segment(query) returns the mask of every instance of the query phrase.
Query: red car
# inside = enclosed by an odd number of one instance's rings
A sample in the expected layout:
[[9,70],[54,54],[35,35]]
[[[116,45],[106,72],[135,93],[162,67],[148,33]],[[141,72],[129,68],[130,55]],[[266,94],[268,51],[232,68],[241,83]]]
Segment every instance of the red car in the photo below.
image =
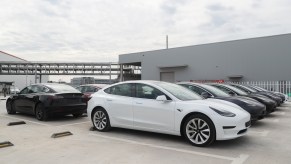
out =
[[96,92],[106,86],[108,85],[106,84],[87,84],[85,85],[81,85],[75,88],[77,89],[82,93],[85,95],[89,98],[92,96],[90,95]]

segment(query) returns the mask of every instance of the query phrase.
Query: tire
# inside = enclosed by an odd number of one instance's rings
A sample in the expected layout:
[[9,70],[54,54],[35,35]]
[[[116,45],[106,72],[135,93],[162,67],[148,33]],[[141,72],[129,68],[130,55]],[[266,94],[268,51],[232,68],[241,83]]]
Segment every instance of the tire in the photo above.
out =
[[73,116],[73,117],[77,118],[82,116],[84,114],[82,113],[76,113],[72,114]]
[[6,109],[8,114],[16,114],[16,110],[15,112],[14,105],[13,106],[12,101],[7,101],[6,104]]
[[182,130],[184,136],[192,145],[200,147],[204,147],[209,145],[215,141],[216,135],[215,127],[212,121],[206,116],[202,114],[195,114],[190,116],[185,120]]
[[98,108],[94,110],[92,114],[92,117],[91,117],[94,128],[98,131],[103,132],[109,131],[111,128],[109,117],[106,111],[102,108]]
[[46,121],[48,118],[48,114],[44,107],[42,103],[41,103],[37,105],[35,111],[35,115],[36,119],[37,119],[41,121]]

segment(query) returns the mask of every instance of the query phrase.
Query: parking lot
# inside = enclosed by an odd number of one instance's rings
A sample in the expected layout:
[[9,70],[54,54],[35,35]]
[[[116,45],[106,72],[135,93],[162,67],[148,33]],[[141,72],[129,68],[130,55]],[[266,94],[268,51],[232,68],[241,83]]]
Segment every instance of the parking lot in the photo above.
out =
[[[291,142],[290,138],[291,134],[291,102],[287,102],[277,109],[277,111],[268,116],[264,119],[259,121],[249,129],[249,133],[245,136],[234,140],[224,141],[219,141],[205,148],[195,147],[186,142],[182,137],[139,131],[120,129],[116,128],[107,133],[103,133],[88,130],[92,127],[91,120],[87,117],[75,118],[69,116],[51,119],[46,122],[37,121],[33,116],[20,114],[12,115],[7,115],[5,107],[5,100],[0,100],[0,142],[9,141],[15,146],[0,148],[0,164],[13,163],[112,163],[202,163],[206,164],[211,163],[220,164],[265,163],[290,163],[291,159]],[[51,134],[65,131],[70,131],[73,135],[56,138],[51,138]],[[11,126],[7,126],[8,122],[25,121],[26,124]]]

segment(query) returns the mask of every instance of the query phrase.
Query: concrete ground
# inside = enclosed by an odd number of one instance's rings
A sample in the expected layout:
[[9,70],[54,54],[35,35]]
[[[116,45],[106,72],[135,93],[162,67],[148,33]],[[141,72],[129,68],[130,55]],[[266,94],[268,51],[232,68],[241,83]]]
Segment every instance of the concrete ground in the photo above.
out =
[[[0,164],[11,164],[16,163],[27,164],[52,163],[56,164],[67,163],[74,164],[85,163],[144,163],[148,164],[163,163],[198,163],[209,164],[213,163],[218,164],[254,164],[261,163],[268,164],[279,163],[286,164],[291,163],[291,102],[285,103],[275,112],[266,118],[258,122],[250,128],[247,135],[237,139],[226,141],[218,141],[209,147],[201,148],[192,146],[185,141],[182,137],[153,133],[122,129],[116,128],[109,132],[103,133],[89,130],[92,125],[88,117],[74,118],[69,116],[52,119],[46,122],[37,121],[33,116],[20,114],[12,115],[7,115],[5,107],[5,100],[0,100],[0,142],[9,141],[15,145],[10,147],[0,148]],[[57,138],[51,138],[51,134],[64,131],[70,131],[74,135]],[[26,121],[24,125],[7,126],[8,123],[15,121]]]

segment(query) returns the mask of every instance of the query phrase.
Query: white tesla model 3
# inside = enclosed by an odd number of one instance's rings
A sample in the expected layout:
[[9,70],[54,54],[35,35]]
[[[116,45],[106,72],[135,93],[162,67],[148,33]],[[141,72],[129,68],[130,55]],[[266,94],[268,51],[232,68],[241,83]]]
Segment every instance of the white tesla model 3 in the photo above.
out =
[[217,140],[224,140],[236,138],[245,135],[250,125],[250,115],[240,107],[232,103],[224,101],[216,102],[204,100],[198,95],[181,86],[170,83],[158,81],[141,81],[130,81],[118,83],[104,88],[93,94],[88,104],[87,111],[96,130],[101,131],[107,131],[112,127],[117,127],[147,131],[183,136],[192,144],[196,146],[206,146]]

